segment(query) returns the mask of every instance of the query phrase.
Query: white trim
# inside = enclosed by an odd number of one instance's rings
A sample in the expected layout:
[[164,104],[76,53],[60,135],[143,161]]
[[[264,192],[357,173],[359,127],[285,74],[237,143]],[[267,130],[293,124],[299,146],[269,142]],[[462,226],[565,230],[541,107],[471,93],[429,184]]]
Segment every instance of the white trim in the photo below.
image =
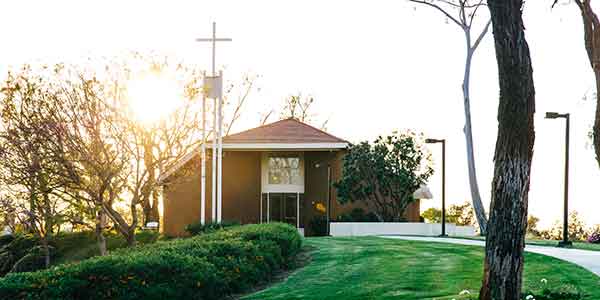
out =
[[340,149],[344,149],[348,147],[348,143],[223,143],[223,149],[258,149],[273,150],[277,149],[298,150],[317,150]]

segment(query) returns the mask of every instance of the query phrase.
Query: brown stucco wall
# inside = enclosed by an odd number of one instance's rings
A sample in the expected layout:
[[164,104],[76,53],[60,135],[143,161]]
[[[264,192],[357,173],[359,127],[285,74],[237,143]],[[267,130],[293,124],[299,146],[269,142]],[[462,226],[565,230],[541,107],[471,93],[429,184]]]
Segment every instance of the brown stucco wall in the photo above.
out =
[[[245,152],[225,151],[223,158],[223,212],[222,216],[223,220],[236,220],[242,223],[255,223],[259,222],[260,196],[260,152]],[[163,214],[163,234],[170,236],[178,236],[185,235],[185,226],[200,221],[201,183],[200,172],[201,166],[199,157],[195,157],[169,179],[164,187]],[[209,150],[207,157],[206,180],[206,220],[211,222],[212,164]]]
[[[242,223],[258,223],[260,214],[261,180],[261,152],[253,151],[225,151],[223,159],[223,220],[236,220]],[[320,214],[315,207],[318,202],[328,206],[328,192],[331,200],[329,204],[330,217],[332,221],[337,219],[339,215],[349,212],[354,208],[359,207],[367,210],[363,204],[357,203],[342,205],[337,202],[337,194],[333,186],[328,191],[327,169],[331,168],[331,185],[340,179],[342,171],[342,161],[345,151],[305,151],[304,155],[305,161],[305,191],[301,209],[300,223],[310,235],[309,223],[311,219]],[[200,162],[199,157],[195,157],[169,179],[164,186],[163,213],[163,234],[170,236],[178,236],[185,235],[185,226],[200,221]],[[211,222],[211,184],[212,164],[209,150],[208,153],[206,176],[206,220]],[[408,222],[419,222],[420,206],[417,202],[410,205],[405,215]]]

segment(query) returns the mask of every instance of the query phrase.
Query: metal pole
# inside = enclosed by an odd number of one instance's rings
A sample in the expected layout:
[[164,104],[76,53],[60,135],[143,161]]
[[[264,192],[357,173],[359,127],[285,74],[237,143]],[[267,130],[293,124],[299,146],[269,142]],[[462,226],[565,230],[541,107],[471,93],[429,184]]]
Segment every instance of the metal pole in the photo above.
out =
[[572,245],[572,242],[569,241],[568,219],[568,201],[569,191],[568,187],[569,183],[569,156],[570,124],[570,114],[568,113],[564,115],[566,120],[565,146],[565,166],[564,173],[565,171],[564,184],[564,201],[563,237],[563,241],[559,242],[559,246],[563,247]]
[[271,193],[267,193],[267,223],[271,222],[270,221],[270,196],[269,194]]
[[[218,126],[218,137],[217,144],[218,142],[217,157],[217,217],[217,221],[220,222],[222,221],[222,181],[223,173],[222,162],[223,158],[222,127],[223,118],[222,113],[222,99],[220,96],[217,101],[217,108],[218,120],[217,118]],[[222,79],[222,71],[220,71],[219,75]]]
[[331,201],[331,166],[330,162],[328,162],[327,173],[327,234],[329,237],[330,233],[330,221],[331,217],[330,213]]
[[[206,100],[205,93],[202,93],[202,132],[201,155],[201,224],[205,224],[206,212],[205,214],[206,206]],[[203,76],[205,77],[206,75],[204,72]]]
[[445,172],[446,150],[446,141],[447,140],[443,139],[441,140],[442,144],[442,232],[441,236],[447,236],[446,233],[446,208],[445,206],[446,190],[445,186],[446,182]]
[[214,222],[216,221],[216,187],[217,179],[216,181],[217,163],[217,146],[216,129],[217,125],[216,114],[216,108],[214,108],[213,123],[212,134],[213,132],[212,139],[212,175],[211,204],[212,216],[211,221]]
[[300,194],[298,191],[297,196],[297,204],[296,202],[297,206],[297,210],[296,208],[297,216],[296,220],[297,222],[297,228],[300,228],[300,201],[299,194]]

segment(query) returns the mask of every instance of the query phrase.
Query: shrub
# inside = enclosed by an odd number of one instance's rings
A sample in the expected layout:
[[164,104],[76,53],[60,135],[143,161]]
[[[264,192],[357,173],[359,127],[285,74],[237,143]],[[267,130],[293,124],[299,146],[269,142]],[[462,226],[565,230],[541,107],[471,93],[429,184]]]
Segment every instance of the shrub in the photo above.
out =
[[224,221],[220,222],[210,222],[203,224],[199,222],[187,225],[185,228],[186,231],[192,235],[196,235],[204,233],[211,232],[222,229],[234,226],[239,226],[241,222],[235,221]]
[[0,248],[1,248],[6,245],[13,241],[15,238],[16,237],[12,234],[6,234],[4,235],[0,235]]
[[326,236],[327,234],[327,218],[324,216],[315,216],[310,220],[309,224],[312,235],[317,236]]
[[591,234],[590,235],[587,240],[590,243],[599,244],[600,242],[600,231],[597,231]]
[[197,299],[222,299],[232,294],[242,292],[269,279],[277,269],[284,268],[286,264],[300,249],[303,240],[295,228],[285,224],[273,223],[233,227],[185,239],[157,242],[151,245],[144,245],[129,249],[120,249],[106,256],[92,258],[76,264],[64,265],[37,272],[10,274],[0,280],[0,299]]
[[[21,260],[30,253],[30,251],[40,244],[37,239],[31,235],[18,234],[14,236],[9,243],[0,248],[0,277],[12,271],[15,264]],[[30,266],[32,265],[33,255],[32,255],[22,262],[23,266],[26,264]],[[20,267],[14,270],[16,271],[22,269]]]
[[340,222],[380,222],[375,214],[371,212],[367,213],[364,209],[360,208],[354,208],[351,212],[338,216],[337,221]]

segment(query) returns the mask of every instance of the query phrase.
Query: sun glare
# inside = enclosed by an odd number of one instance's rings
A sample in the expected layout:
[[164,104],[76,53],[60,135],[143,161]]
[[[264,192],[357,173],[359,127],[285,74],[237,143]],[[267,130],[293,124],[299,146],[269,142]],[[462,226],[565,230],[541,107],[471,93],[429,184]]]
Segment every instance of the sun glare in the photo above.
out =
[[165,76],[153,75],[146,75],[129,81],[127,86],[128,104],[135,118],[139,121],[145,124],[151,124],[165,119],[179,107],[182,103],[182,90],[174,79]]

